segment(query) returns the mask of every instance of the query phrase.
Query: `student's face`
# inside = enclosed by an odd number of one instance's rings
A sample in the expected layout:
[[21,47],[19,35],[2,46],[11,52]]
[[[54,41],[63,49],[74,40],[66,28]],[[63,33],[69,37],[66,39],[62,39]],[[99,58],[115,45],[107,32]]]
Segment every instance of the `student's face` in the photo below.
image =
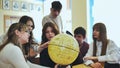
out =
[[61,12],[52,8],[51,9],[51,13],[54,18],[56,18],[60,13]]
[[19,33],[19,40],[21,44],[25,44],[25,43],[29,42],[29,38],[30,34],[29,33],[31,32],[27,31],[19,31],[18,35]]
[[97,39],[99,39],[99,34],[100,34],[99,30],[95,29],[94,29],[93,33],[93,37]]
[[27,25],[29,30],[32,31],[33,29],[33,22],[29,20],[30,21],[27,21],[26,25]]
[[79,44],[82,44],[82,42],[84,39],[84,37],[80,34],[75,34],[74,36],[76,40],[77,40]]
[[52,29],[53,28],[49,27],[46,29],[46,34],[45,32],[46,38],[50,41],[55,35],[55,34]]

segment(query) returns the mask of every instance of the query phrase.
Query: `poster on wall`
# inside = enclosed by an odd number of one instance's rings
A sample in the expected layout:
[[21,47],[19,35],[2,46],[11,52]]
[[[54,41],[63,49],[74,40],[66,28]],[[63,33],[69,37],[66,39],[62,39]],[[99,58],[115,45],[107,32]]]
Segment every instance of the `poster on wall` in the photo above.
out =
[[30,2],[29,7],[30,12],[33,12],[35,10],[35,6],[32,2],[31,4]]
[[19,10],[19,2],[17,1],[13,1],[12,8],[14,10]]
[[3,0],[2,5],[3,5],[3,9],[5,9],[9,10],[10,8],[10,0]]
[[22,2],[21,5],[21,10],[24,11],[28,11],[28,3],[26,2]]
[[20,18],[20,16],[16,16],[4,15],[4,32],[8,32],[7,31],[11,24],[18,22]]

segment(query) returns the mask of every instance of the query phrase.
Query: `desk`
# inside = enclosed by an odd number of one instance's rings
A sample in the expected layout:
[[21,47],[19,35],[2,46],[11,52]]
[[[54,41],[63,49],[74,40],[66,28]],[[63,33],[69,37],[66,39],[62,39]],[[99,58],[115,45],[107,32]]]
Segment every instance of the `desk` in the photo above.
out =
[[87,66],[84,64],[79,64],[71,67],[74,68],[90,68],[92,67]]

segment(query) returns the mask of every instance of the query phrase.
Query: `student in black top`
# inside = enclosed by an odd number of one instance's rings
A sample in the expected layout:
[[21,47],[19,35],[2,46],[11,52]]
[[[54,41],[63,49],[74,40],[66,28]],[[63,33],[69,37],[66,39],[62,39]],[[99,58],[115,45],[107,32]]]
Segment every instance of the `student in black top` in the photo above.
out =
[[[53,24],[54,23],[48,22],[43,26],[42,33],[42,37],[41,46],[43,46],[48,45],[49,41],[56,35],[60,33],[59,32],[55,25]],[[46,48],[40,52],[40,65],[41,65],[54,68],[55,64],[56,65],[50,58],[48,54],[48,48]]]

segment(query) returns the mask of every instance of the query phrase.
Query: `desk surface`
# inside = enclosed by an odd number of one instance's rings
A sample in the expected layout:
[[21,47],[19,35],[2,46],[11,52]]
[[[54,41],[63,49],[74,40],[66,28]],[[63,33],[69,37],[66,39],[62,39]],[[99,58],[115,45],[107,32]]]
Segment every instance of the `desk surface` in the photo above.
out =
[[88,66],[87,66],[84,64],[79,64],[72,67],[73,68],[92,68]]

